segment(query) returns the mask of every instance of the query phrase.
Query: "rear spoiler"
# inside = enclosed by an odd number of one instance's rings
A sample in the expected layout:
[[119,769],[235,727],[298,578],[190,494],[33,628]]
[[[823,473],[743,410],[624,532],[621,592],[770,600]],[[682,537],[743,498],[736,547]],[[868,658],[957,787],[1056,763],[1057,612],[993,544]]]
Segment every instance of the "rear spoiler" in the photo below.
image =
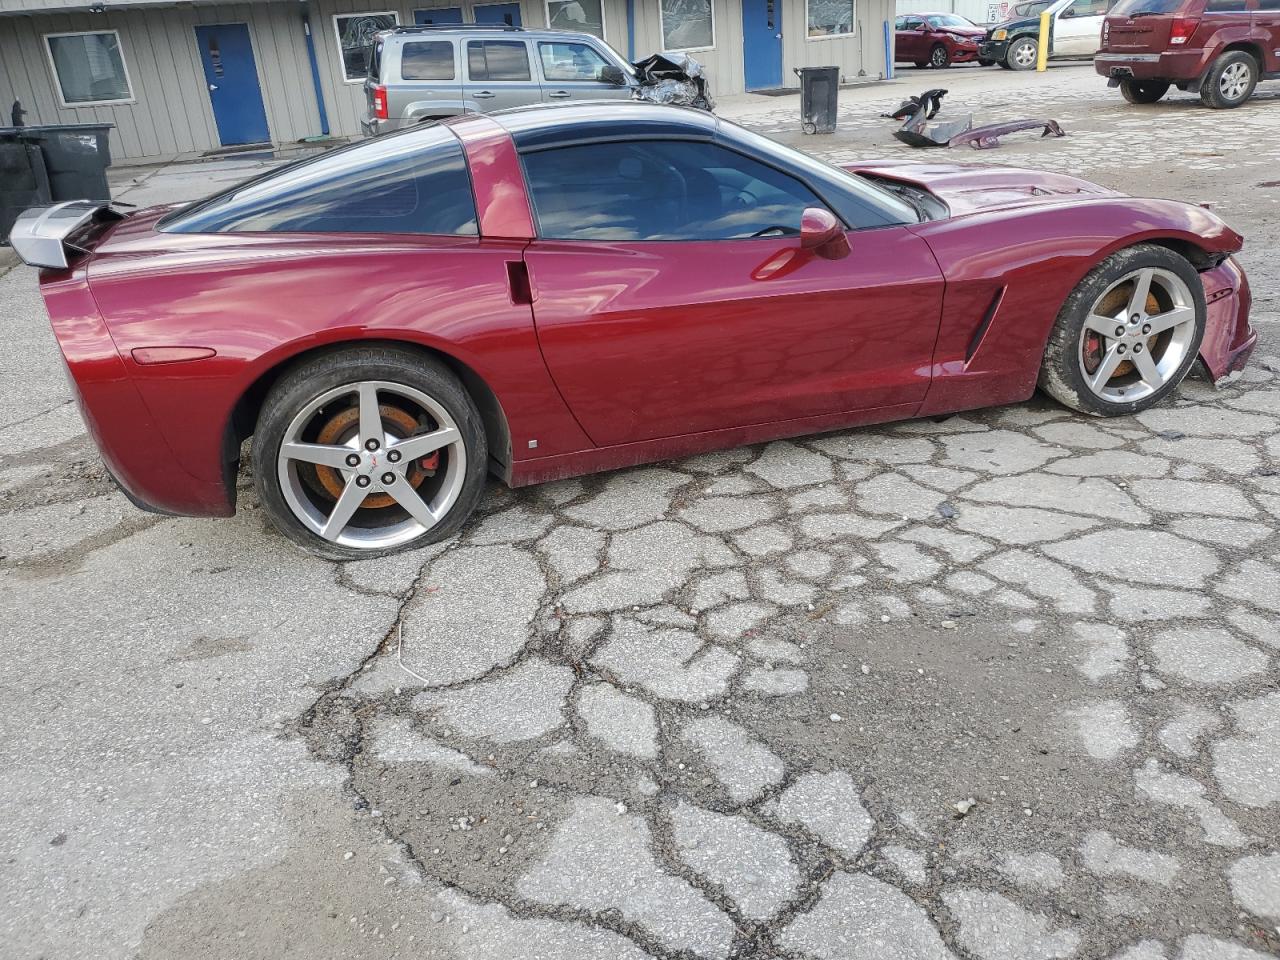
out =
[[87,224],[123,219],[126,215],[114,209],[111,201],[77,200],[30,208],[17,218],[10,233],[9,242],[19,257],[29,266],[65,269],[69,266],[68,252],[87,254],[88,250],[69,241],[68,237]]

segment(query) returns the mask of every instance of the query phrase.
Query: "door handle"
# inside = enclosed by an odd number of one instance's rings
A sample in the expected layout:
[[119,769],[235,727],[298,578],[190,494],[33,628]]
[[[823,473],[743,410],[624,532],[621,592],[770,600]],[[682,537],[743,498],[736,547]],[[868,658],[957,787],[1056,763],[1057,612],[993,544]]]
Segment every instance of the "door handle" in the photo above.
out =
[[488,91],[480,91],[473,94],[472,96],[477,99],[491,99],[496,95],[492,92]]
[[214,84],[209,84],[208,87],[210,91],[216,91],[218,88],[218,86]]
[[572,95],[569,91],[561,90],[549,92],[548,97],[550,98],[559,99],[568,98]]

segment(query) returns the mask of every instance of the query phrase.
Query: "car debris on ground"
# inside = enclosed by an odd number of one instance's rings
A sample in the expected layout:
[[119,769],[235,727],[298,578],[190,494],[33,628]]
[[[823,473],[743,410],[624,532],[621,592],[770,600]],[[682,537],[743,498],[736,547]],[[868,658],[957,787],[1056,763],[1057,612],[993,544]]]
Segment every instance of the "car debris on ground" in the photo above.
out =
[[967,144],[976,149],[989,149],[999,146],[999,138],[1018,131],[1042,128],[1041,137],[1062,137],[1066,135],[1056,120],[1022,119],[974,127],[971,113],[962,119],[931,122],[940,110],[942,97],[947,93],[947,89],[933,88],[918,96],[911,96],[891,113],[881,115],[887,118],[904,120],[902,127],[893,133],[895,137],[910,146],[919,148],[942,147],[954,147]]

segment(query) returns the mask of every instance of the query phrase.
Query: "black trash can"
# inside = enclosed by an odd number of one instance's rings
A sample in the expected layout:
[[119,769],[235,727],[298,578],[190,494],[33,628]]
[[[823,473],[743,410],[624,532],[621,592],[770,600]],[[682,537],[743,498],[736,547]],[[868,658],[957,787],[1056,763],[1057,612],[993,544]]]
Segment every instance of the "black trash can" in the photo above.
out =
[[840,70],[839,66],[795,67],[795,72],[800,79],[802,96],[801,107],[802,130],[805,134],[828,133],[835,132]]
[[21,213],[31,207],[49,203],[52,199],[43,154],[38,146],[24,141],[19,134],[26,128],[0,127],[0,243],[6,243],[14,222]]
[[53,202],[83,199],[106,201],[111,199],[105,170],[110,165],[109,134],[112,124],[64,124],[60,125],[41,125],[19,128],[21,137],[28,142],[37,144],[43,153]]

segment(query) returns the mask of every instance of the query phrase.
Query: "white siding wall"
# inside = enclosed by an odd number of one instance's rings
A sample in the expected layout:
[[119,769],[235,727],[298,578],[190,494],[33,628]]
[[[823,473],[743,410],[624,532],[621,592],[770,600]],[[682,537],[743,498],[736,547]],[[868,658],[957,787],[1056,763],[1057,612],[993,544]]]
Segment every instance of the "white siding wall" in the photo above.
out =
[[896,0],[896,14],[919,13],[955,13],[965,17],[980,25],[994,23],[1007,19],[1008,11],[1012,4],[1012,0]]
[[[271,136],[275,141],[290,141],[320,133],[319,117],[298,6],[292,3],[246,4],[169,8],[109,9],[103,14],[74,13],[0,18],[0,104],[6,114],[14,98],[23,101],[27,123],[112,122],[112,151],[115,158],[140,158],[206,150],[220,146],[195,37],[197,23],[248,23]],[[43,36],[47,33],[87,31],[117,29],[134,97],[134,103],[95,107],[61,107]]]
[[[883,76],[885,68],[883,22],[892,18],[892,0],[857,0],[856,13],[857,33],[846,37],[811,40],[807,39],[807,14],[804,0],[776,0],[781,9],[780,20],[783,36],[783,86],[799,86],[792,69],[805,66],[838,65],[843,77],[852,80],[858,77],[860,69],[873,78]],[[690,53],[706,69],[714,95],[737,93],[744,90],[744,57],[741,0],[714,0],[715,49]],[[662,40],[658,0],[636,0],[637,57],[661,49]]]

